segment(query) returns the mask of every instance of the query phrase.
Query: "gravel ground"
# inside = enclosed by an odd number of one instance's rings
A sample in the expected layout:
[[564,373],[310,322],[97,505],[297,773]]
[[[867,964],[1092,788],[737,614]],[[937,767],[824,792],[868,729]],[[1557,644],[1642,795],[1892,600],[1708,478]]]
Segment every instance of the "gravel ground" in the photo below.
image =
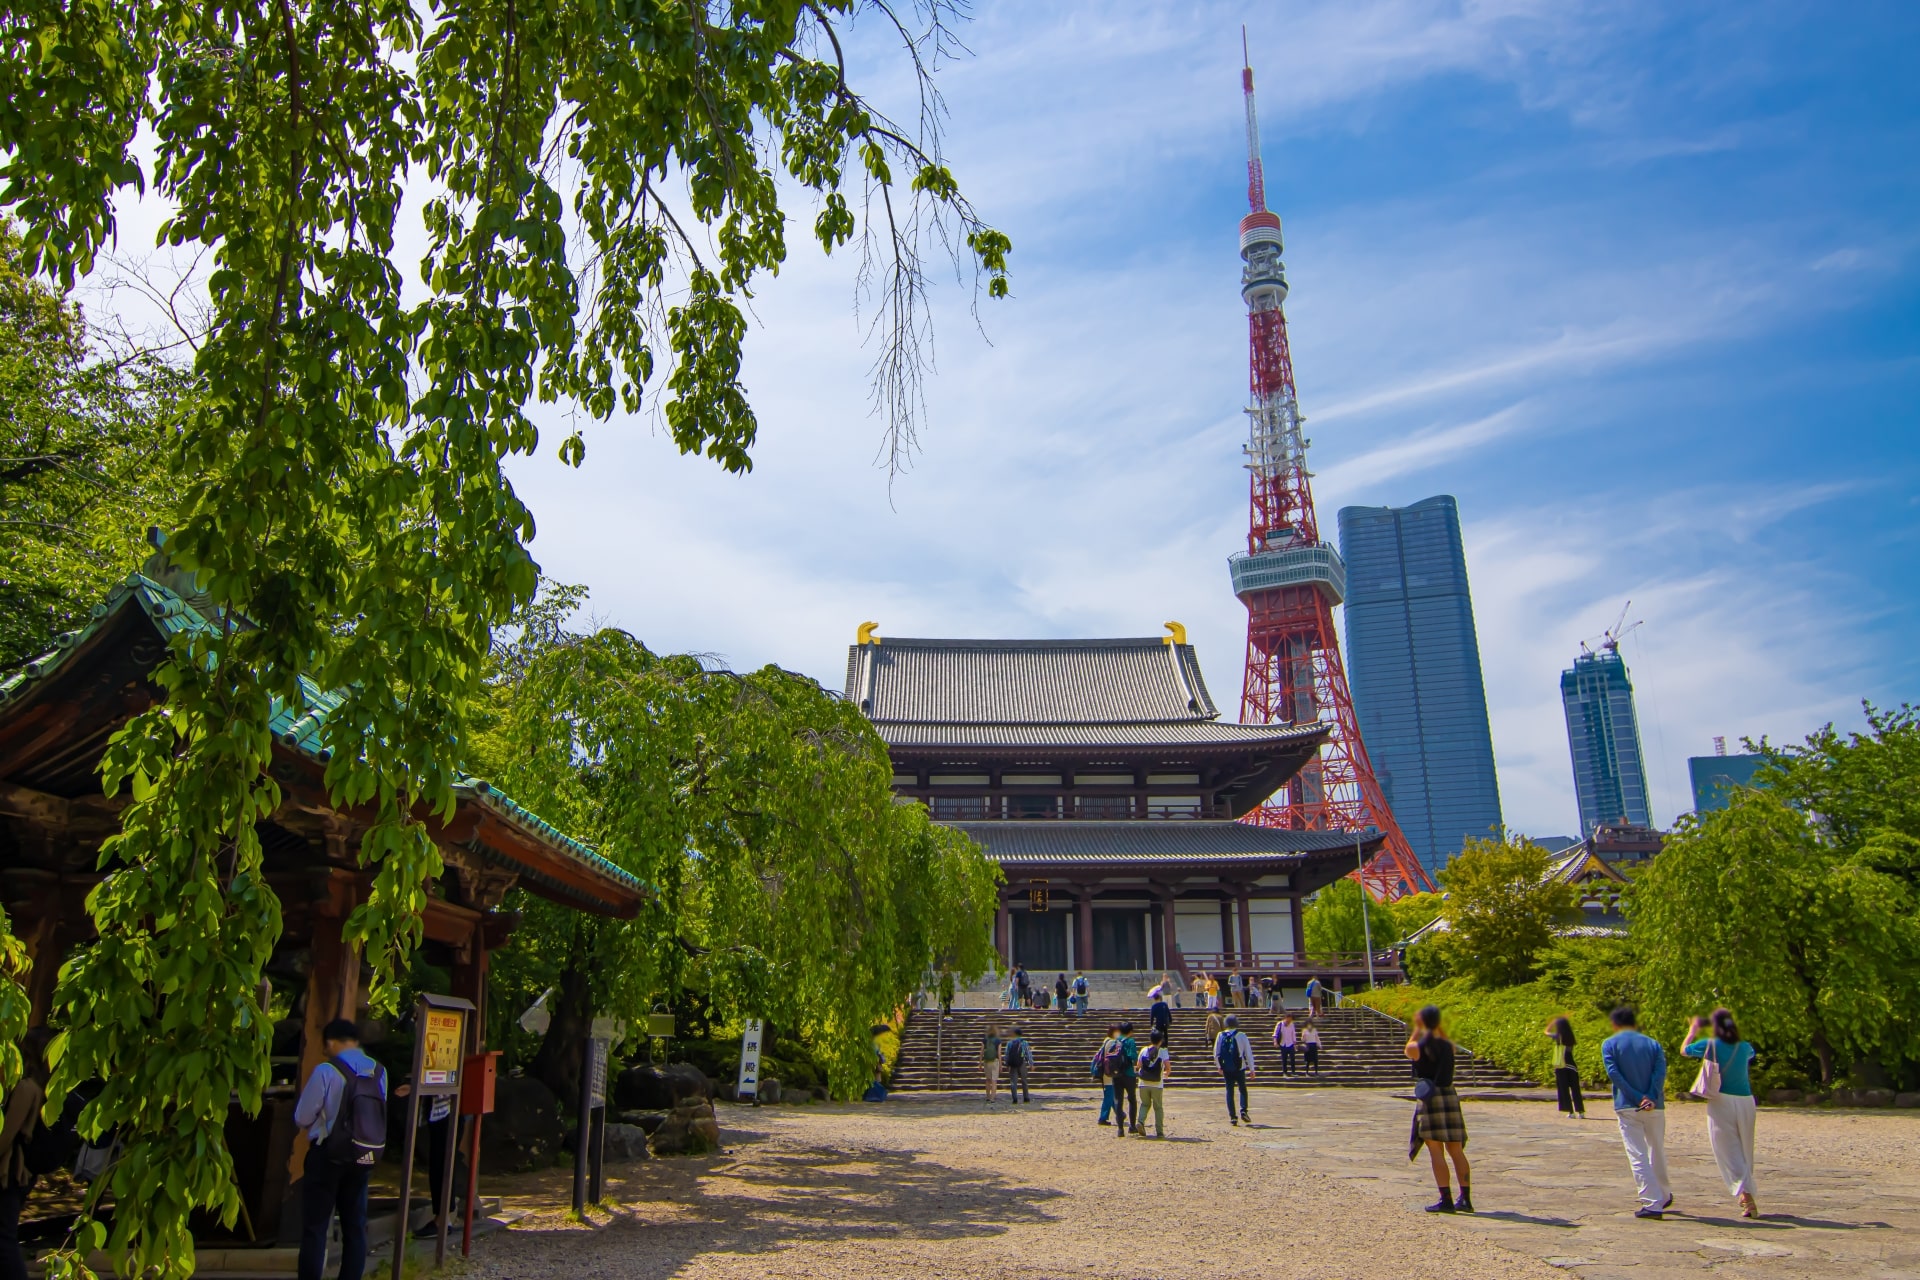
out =
[[1763,1110],[1759,1127],[1762,1222],[1738,1219],[1712,1167],[1699,1106],[1669,1109],[1669,1149],[1679,1210],[1661,1222],[1636,1221],[1627,1165],[1605,1101],[1587,1122],[1559,1119],[1549,1103],[1467,1101],[1477,1215],[1438,1218],[1419,1211],[1434,1194],[1425,1163],[1405,1160],[1409,1103],[1384,1093],[1333,1089],[1282,1094],[1254,1091],[1254,1126],[1228,1127],[1214,1091],[1178,1091],[1170,1097],[1168,1140],[1121,1139],[1092,1122],[1097,1095],[1053,1093],[1033,1107],[986,1109],[975,1095],[899,1095],[885,1104],[721,1109],[726,1154],[616,1166],[609,1183],[611,1206],[578,1225],[565,1221],[569,1176],[560,1170],[493,1185],[517,1223],[479,1246],[465,1275],[533,1280],[675,1277],[1275,1277],[1489,1278],[1579,1275],[1594,1280],[1654,1280],[1683,1276],[1920,1279],[1920,1113]]

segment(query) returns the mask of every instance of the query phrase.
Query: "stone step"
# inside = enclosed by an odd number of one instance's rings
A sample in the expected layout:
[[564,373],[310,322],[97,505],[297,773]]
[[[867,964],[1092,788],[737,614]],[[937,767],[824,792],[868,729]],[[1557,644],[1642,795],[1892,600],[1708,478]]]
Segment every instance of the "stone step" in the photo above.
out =
[[[894,1089],[972,1088],[984,1085],[984,1069],[979,1059],[979,1042],[989,1028],[1021,1027],[1034,1052],[1028,1078],[1034,1087],[1086,1087],[1093,1082],[1088,1067],[1114,1015],[1078,1018],[1052,1011],[1015,1012],[956,1010],[944,1020],[935,1012],[914,1013],[903,1032],[900,1056],[893,1073]],[[1279,1075],[1279,1054],[1271,1039],[1279,1015],[1262,1010],[1236,1011],[1239,1027],[1252,1040],[1259,1073],[1253,1082],[1270,1086],[1316,1084],[1364,1087],[1406,1087],[1411,1072],[1403,1053],[1405,1024],[1367,1008],[1328,1009],[1317,1022],[1323,1039],[1318,1077]],[[1175,1010],[1168,1047],[1173,1058],[1172,1087],[1218,1087],[1203,1011]],[[1530,1088],[1534,1086],[1463,1050],[1455,1073],[1458,1084],[1480,1088]],[[1146,1042],[1147,1018],[1133,1016],[1135,1039]]]

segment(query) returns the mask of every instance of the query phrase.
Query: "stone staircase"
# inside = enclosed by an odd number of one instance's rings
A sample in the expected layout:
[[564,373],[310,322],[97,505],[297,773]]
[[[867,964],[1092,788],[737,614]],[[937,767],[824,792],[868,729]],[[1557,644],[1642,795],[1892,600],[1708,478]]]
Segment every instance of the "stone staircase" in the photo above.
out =
[[[1145,1010],[1098,1011],[1081,1020],[1054,1011],[998,1012],[956,1009],[944,1023],[935,1009],[913,1013],[904,1029],[891,1087],[900,1090],[984,1088],[980,1041],[990,1027],[1022,1027],[1034,1053],[1029,1079],[1035,1088],[1086,1088],[1097,1084],[1088,1069],[1111,1019],[1131,1019],[1135,1037],[1144,1047],[1149,1025]],[[1320,1076],[1281,1077],[1272,1035],[1279,1014],[1262,1010],[1236,1010],[1240,1028],[1250,1037],[1258,1070],[1253,1086],[1410,1088],[1410,1066],[1403,1054],[1406,1024],[1369,1008],[1353,1005],[1328,1011],[1317,1021],[1321,1032]],[[1169,1046],[1173,1058],[1170,1087],[1217,1087],[1219,1080],[1206,1036],[1204,1011],[1175,1010]],[[1462,1050],[1455,1072],[1458,1089],[1529,1089],[1536,1086]]]

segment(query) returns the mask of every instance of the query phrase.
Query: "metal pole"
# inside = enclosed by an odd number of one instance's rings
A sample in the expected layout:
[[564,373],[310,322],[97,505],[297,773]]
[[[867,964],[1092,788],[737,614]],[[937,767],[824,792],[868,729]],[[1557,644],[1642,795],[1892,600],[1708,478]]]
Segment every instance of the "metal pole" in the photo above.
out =
[[1356,861],[1359,874],[1359,883],[1362,893],[1363,932],[1365,939],[1367,968],[1370,988],[1375,984],[1373,954],[1371,945],[1369,900],[1370,896],[1364,878],[1364,858],[1362,840],[1356,833]]
[[[409,1092],[398,1214],[391,1267],[391,1280],[401,1280],[405,1251],[410,1233],[410,1203],[415,1160],[420,1094],[417,1087]],[[335,1123],[346,1122],[343,1114]],[[415,1077],[417,1082],[420,1073],[416,1070]]]
[[475,1114],[472,1118],[473,1123],[469,1142],[469,1174],[465,1202],[463,1207],[464,1221],[462,1241],[462,1257],[469,1256],[472,1236],[474,1206],[477,1195],[477,1172],[480,1155],[480,1138],[483,1115]]
[[581,1070],[578,1085],[578,1121],[572,1192],[572,1208],[576,1215],[583,1215],[585,1210],[589,1136],[591,1119],[594,1041],[590,1025],[583,1038],[581,1054]]
[[435,1261],[436,1270],[444,1264],[448,1238],[452,1219],[452,1197],[454,1191],[460,1121],[458,1104],[459,1098],[457,1094],[450,1099],[450,1107],[447,1119],[448,1129],[444,1152],[444,1165],[442,1185],[438,1188],[440,1208],[438,1216]]

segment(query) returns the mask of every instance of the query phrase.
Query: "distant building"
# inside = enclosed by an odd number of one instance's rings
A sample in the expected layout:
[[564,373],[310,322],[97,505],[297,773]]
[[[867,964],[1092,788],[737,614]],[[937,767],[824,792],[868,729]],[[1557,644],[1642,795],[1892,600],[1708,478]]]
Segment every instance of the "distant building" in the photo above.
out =
[[1570,836],[1547,836],[1531,838],[1533,843],[1550,854],[1562,853],[1576,845],[1581,843],[1580,839]]
[[1340,550],[1349,571],[1345,615],[1351,687],[1364,743],[1387,800],[1414,852],[1430,871],[1443,866],[1468,837],[1490,837],[1500,832],[1502,819],[1485,692],[1457,508],[1452,496],[1436,496],[1406,507],[1347,507],[1338,513]]
[[1695,813],[1703,813],[1728,808],[1734,789],[1752,787],[1754,775],[1766,762],[1766,757],[1758,754],[1718,754],[1710,756],[1688,758],[1688,763]]
[[1560,679],[1582,835],[1591,838],[1602,825],[1651,826],[1646,776],[1629,673],[1615,643],[1610,641],[1598,651],[1583,652]]

